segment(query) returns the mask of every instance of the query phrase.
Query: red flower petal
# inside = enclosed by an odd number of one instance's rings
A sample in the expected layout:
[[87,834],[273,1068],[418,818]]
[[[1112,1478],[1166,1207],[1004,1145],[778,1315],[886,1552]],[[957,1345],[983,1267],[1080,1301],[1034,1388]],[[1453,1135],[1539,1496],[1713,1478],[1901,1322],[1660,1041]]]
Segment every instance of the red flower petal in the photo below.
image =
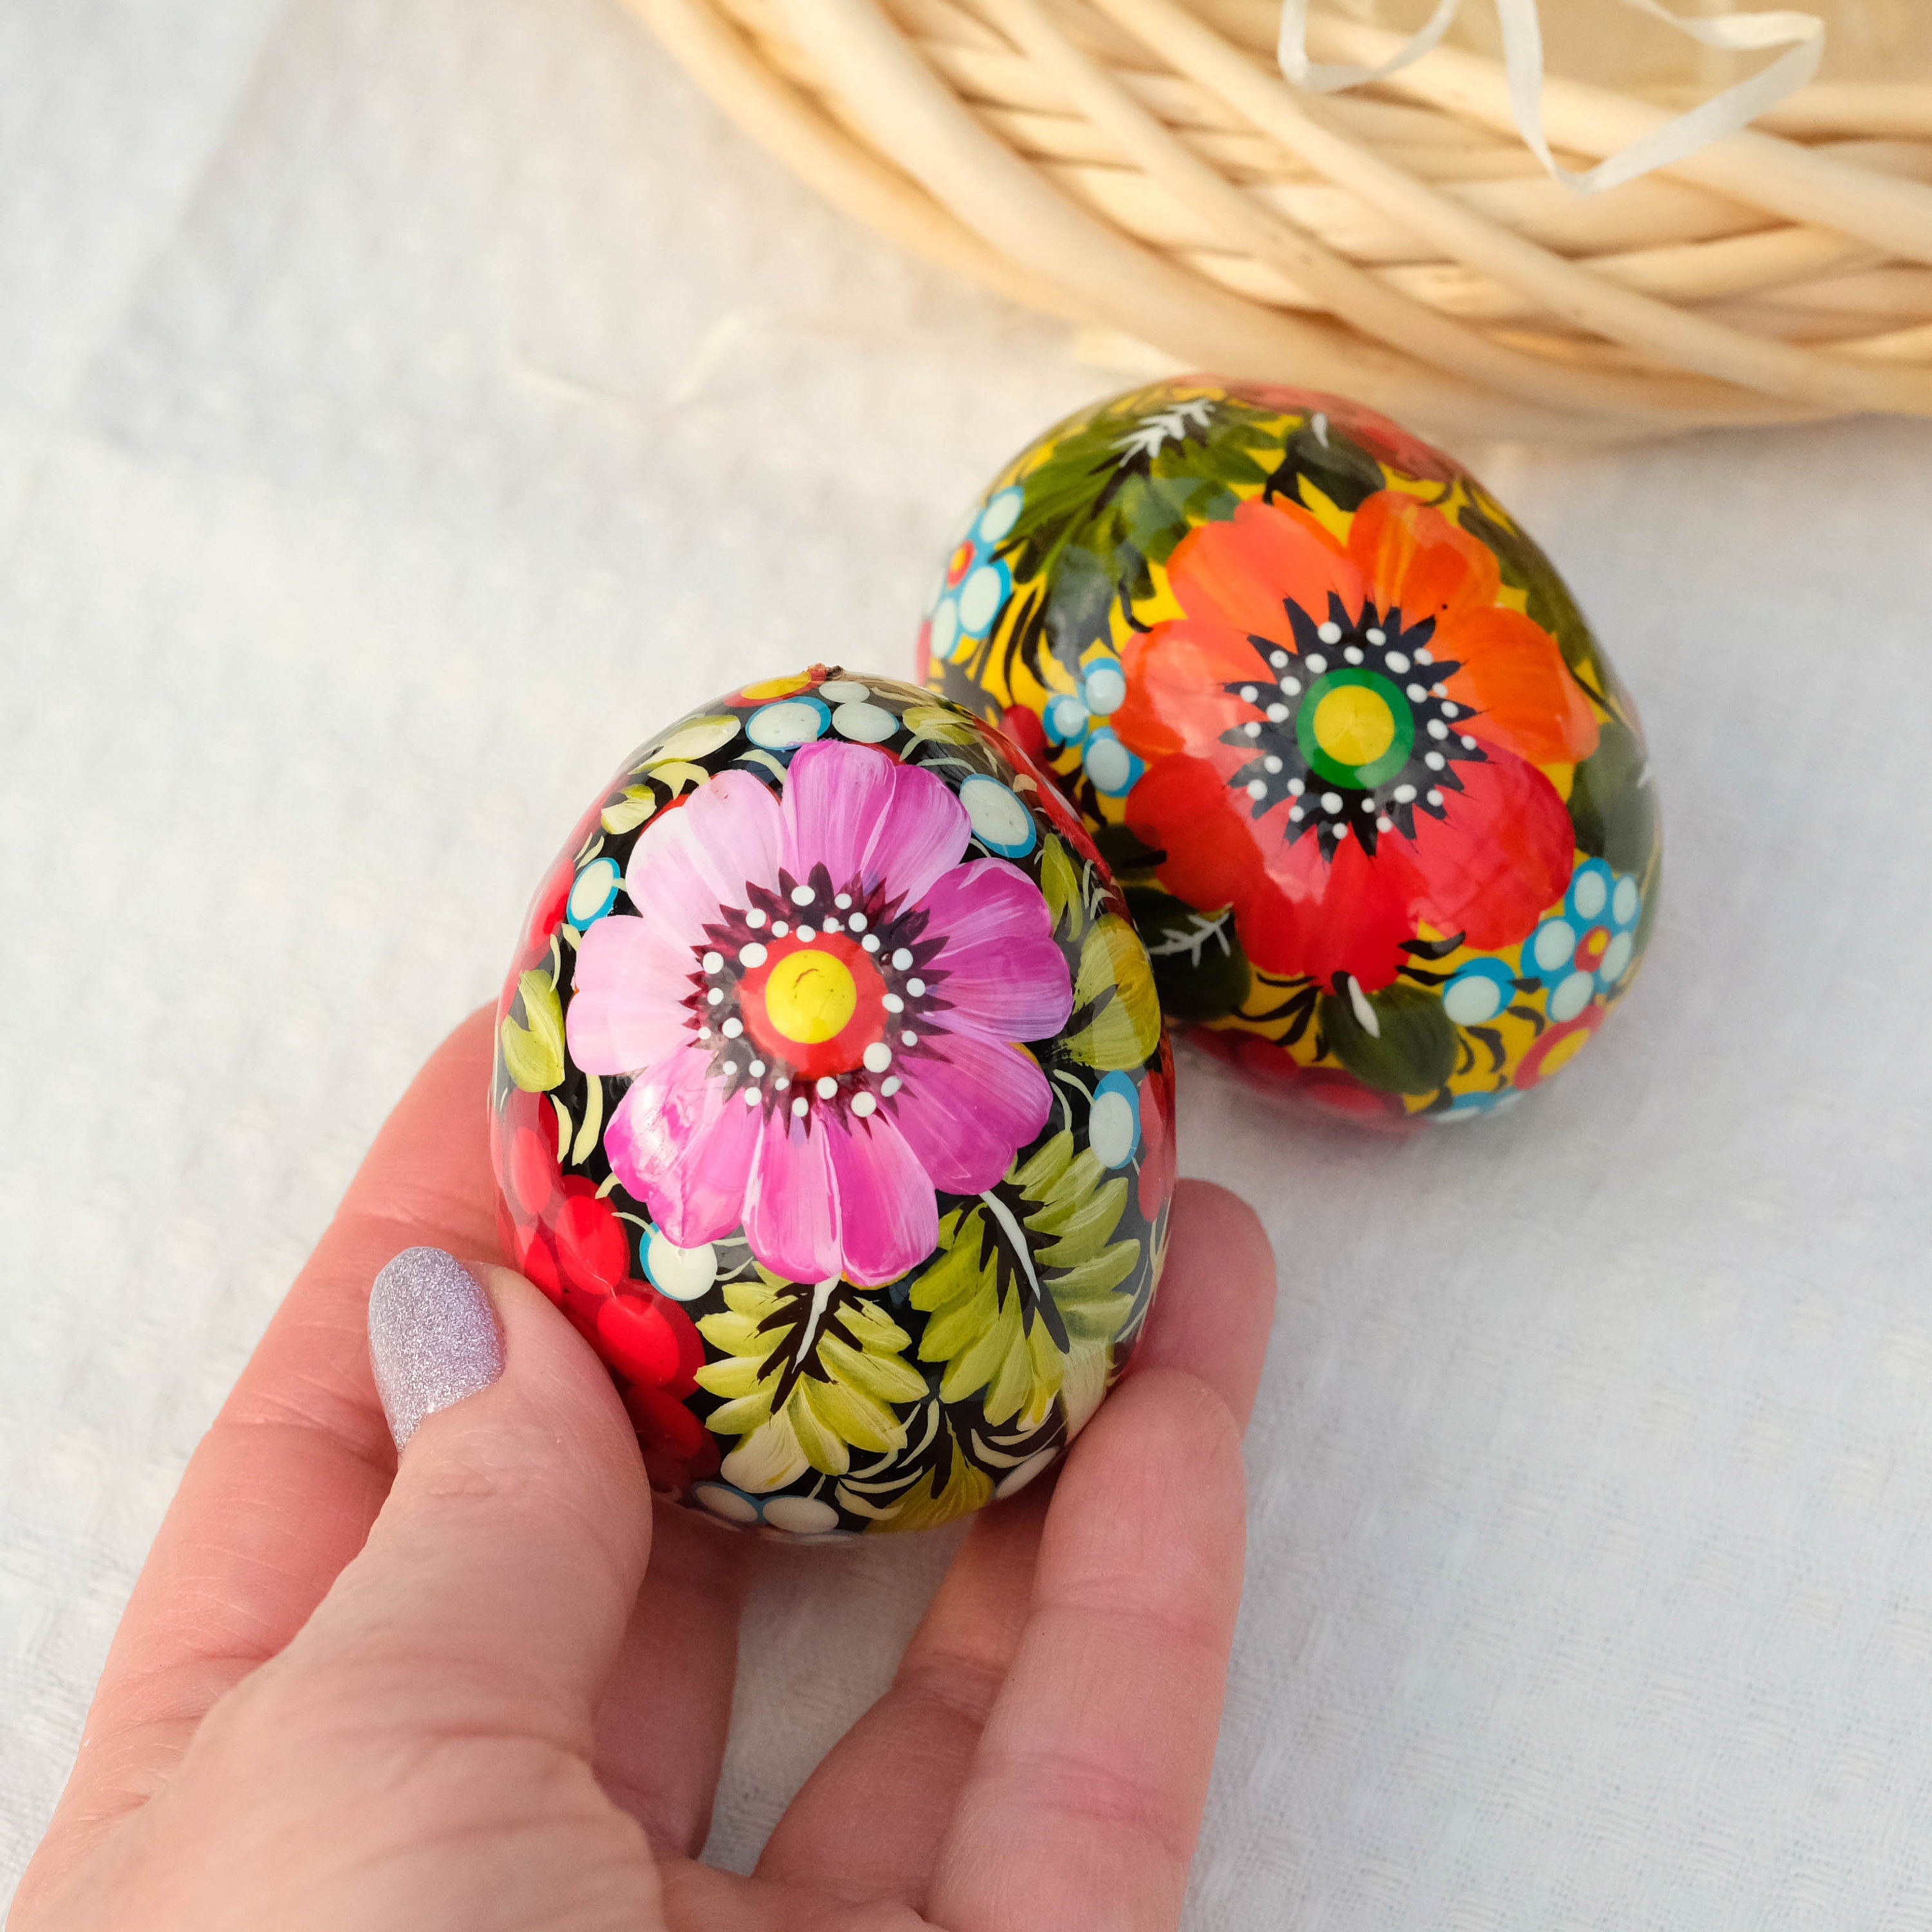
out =
[[1444,518],[1439,512],[1400,492],[1384,490],[1367,498],[1356,512],[1349,530],[1348,552],[1364,572],[1379,608],[1399,608],[1407,625],[1433,617],[1438,626],[1435,655],[1448,658],[1460,656],[1447,638],[1448,628],[1493,604],[1500,586],[1500,566],[1487,548]]
[[627,1293],[611,1294],[600,1309],[596,1322],[599,1347],[607,1361],[633,1382],[659,1386],[670,1381],[676,1372],[680,1358],[677,1338],[663,1313],[658,1298]]
[[584,1293],[608,1294],[629,1276],[629,1244],[622,1224],[608,1202],[596,1198],[593,1186],[583,1177],[573,1176],[562,1184],[566,1198],[556,1208],[550,1224],[557,1247],[560,1268],[571,1286]]
[[1538,764],[1579,762],[1595,750],[1598,737],[1598,722],[1550,634],[1522,613],[1497,608],[1472,614],[1458,625],[1438,655],[1458,660],[1462,666],[1445,686],[1452,698],[1478,714],[1468,722],[1468,733]]
[[1462,933],[1470,946],[1487,950],[1510,945],[1528,934],[1544,912],[1562,897],[1574,860],[1574,832],[1567,810],[1550,780],[1533,765],[1499,750],[1480,763],[1459,763],[1454,769],[1465,789],[1445,794],[1446,818],[1440,820],[1418,813],[1414,842],[1384,834],[1374,863],[1405,892],[1411,917],[1444,934]]

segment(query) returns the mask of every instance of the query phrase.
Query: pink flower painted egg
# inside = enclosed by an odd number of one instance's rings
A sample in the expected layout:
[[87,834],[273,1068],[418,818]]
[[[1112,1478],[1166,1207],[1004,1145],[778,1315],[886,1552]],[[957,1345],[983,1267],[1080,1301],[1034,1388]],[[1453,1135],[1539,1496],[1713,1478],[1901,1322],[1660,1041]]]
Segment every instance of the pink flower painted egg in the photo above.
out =
[[578,826],[538,896],[501,1000],[490,1126],[508,1250],[609,1365],[638,1431],[654,1486],[728,1522],[812,1538],[934,1526],[1016,1490],[1052,1462],[1090,1417],[1126,1360],[1160,1279],[1174,1166],[1172,1073],[1149,962],[1110,873],[1056,790],[999,730],[916,687],[814,667],[811,674],[749,686],[678,722],[632,757]]

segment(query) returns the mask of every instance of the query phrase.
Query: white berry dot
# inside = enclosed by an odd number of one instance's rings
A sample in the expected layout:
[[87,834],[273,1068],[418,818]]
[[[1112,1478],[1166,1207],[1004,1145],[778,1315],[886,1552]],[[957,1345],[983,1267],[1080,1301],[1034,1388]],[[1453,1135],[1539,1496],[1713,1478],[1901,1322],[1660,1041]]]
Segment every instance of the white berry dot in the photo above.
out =
[[906,981],[907,992],[914,998],[923,997],[927,990],[926,984],[920,978],[914,977]]
[[1420,683],[1412,682],[1406,687],[1406,694],[1412,702],[1421,703],[1426,700],[1428,693]]
[[1251,738],[1258,738],[1260,734],[1262,727],[1259,721],[1251,720],[1245,723],[1242,728],[1246,735]]
[[1251,683],[1240,686],[1240,694],[1244,700],[1251,704],[1256,702],[1258,695],[1258,688]]
[[1426,801],[1430,806],[1439,808],[1443,803],[1443,794],[1438,789],[1432,788],[1426,794]]
[[788,922],[783,920],[774,920],[770,929],[773,938],[782,938],[786,936],[790,929]]
[[716,974],[722,970],[724,962],[722,954],[716,950],[710,950],[704,954],[701,962],[703,970],[708,974]]
[[869,1044],[863,1052],[863,1064],[868,1070],[875,1072],[882,1072],[890,1065],[892,1056],[891,1048],[881,1040]]
[[1317,628],[1317,635],[1323,642],[1332,644],[1340,640],[1342,634],[1340,626],[1331,620],[1322,623]]
[[754,941],[742,948],[739,956],[741,964],[748,968],[755,968],[763,964],[768,956],[766,946],[761,943]]
[[1370,628],[1365,633],[1367,641],[1372,645],[1380,647],[1385,641],[1385,634],[1380,628]]
[[1442,706],[1442,713],[1447,718],[1454,718],[1460,715],[1460,707],[1453,702],[1444,702]]
[[1299,694],[1302,688],[1300,682],[1293,676],[1283,676],[1280,681],[1280,687],[1285,694],[1292,697]]
[[829,1100],[835,1096],[838,1090],[838,1083],[836,1078],[828,1076],[822,1077],[816,1082],[816,1091],[820,1098]]
[[1271,666],[1278,670],[1285,668],[1289,662],[1288,652],[1276,649],[1270,653],[1269,661]]
[[860,913],[853,913],[848,922],[849,928],[852,932],[862,933],[866,931],[868,922],[865,915]]
[[1406,654],[1400,652],[1390,652],[1384,659],[1385,668],[1390,672],[1398,675],[1406,673],[1410,668],[1410,660]]
[[1343,654],[1346,660],[1352,665],[1360,665],[1364,661],[1364,653],[1359,647],[1350,646],[1345,648]]
[[1290,778],[1288,783],[1287,789],[1290,794],[1298,796],[1300,796],[1305,790],[1305,781],[1298,777]]
[[1463,748],[1468,749],[1474,749],[1478,742],[1473,736],[1468,734],[1462,734],[1460,738],[1460,742]]
[[880,943],[877,935],[868,932],[860,942],[863,950],[868,953],[876,953],[880,950]]
[[1431,718],[1427,722],[1426,729],[1431,736],[1439,740],[1445,739],[1448,735],[1448,726],[1439,718]]
[[1400,803],[1407,803],[1413,802],[1417,795],[1416,789],[1412,784],[1403,784],[1397,786],[1394,791],[1393,796],[1395,801]]
[[1323,794],[1320,802],[1324,810],[1330,813],[1338,812],[1342,809],[1342,802],[1339,794],[1331,791]]
[[1266,715],[1270,722],[1278,724],[1286,721],[1288,715],[1288,708],[1285,705],[1276,702],[1267,707]]
[[743,1031],[742,1022],[734,1016],[724,1022],[721,1030],[725,1038],[735,1039],[741,1036]]
[[808,1102],[806,1096],[801,1095],[794,1099],[791,1102],[791,1111],[794,1117],[802,1117],[808,1111]]
[[1430,770],[1439,771],[1444,768],[1446,760],[1441,753],[1431,750],[1425,754],[1424,763]]
[[754,908],[746,914],[746,923],[754,929],[762,928],[765,924],[767,915],[761,910]]
[[722,1004],[724,997],[722,988],[713,988],[709,990],[706,996],[708,1003],[714,1006]]
[[1328,666],[1327,658],[1318,653],[1310,655],[1305,660],[1306,668],[1311,674],[1319,676],[1326,671]]
[[852,903],[850,893],[841,892],[835,896],[834,904],[836,908],[842,911],[850,908]]
[[1418,649],[1414,653],[1415,661],[1418,663],[1426,664],[1434,662],[1432,652],[1426,647]]
[[898,1076],[890,1076],[882,1082],[880,1089],[881,1094],[889,1097],[900,1090],[903,1084]]
[[870,1092],[862,1090],[854,1095],[850,1103],[850,1111],[856,1115],[862,1118],[871,1115],[875,1110],[878,1101]]
[[1258,778],[1248,782],[1246,788],[1249,796],[1252,799],[1258,801],[1265,797],[1268,788],[1263,780]]
[[902,947],[896,950],[891,956],[890,963],[895,969],[903,972],[910,969],[914,963],[914,956],[908,949]]
[[800,885],[793,889],[790,896],[793,903],[801,907],[808,906],[812,903],[815,894],[808,885]]
[[1271,773],[1279,773],[1282,767],[1282,761],[1277,755],[1269,754],[1264,758],[1264,770]]

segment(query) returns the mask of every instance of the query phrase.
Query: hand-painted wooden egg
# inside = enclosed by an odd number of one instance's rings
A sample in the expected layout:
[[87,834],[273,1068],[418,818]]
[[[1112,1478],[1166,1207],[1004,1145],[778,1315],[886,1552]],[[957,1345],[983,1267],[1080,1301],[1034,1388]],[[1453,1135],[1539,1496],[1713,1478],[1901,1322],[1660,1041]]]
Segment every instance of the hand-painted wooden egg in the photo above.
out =
[[1063,423],[1013,461],[971,512],[936,590],[920,636],[923,671],[932,688],[1000,724],[1055,776],[1118,874],[1151,956],[1166,1012],[1210,1051],[1267,1082],[1371,1116],[1462,1119],[1512,1100],[1572,1058],[1631,984],[1655,914],[1660,863],[1658,821],[1637,714],[1552,566],[1477,482],[1450,459],[1358,405],[1306,393],[1193,377],[1131,392]]
[[917,687],[814,668],[811,674],[745,688],[662,732],[630,759],[576,830],[538,896],[500,1004],[491,1136],[508,1250],[610,1366],[638,1431],[654,1486],[731,1523],[812,1537],[931,1526],[1017,1490],[1052,1461],[1092,1414],[1131,1349],[1160,1275],[1174,1166],[1172,1075],[1149,961],[1110,874],[1064,800],[1000,733]]

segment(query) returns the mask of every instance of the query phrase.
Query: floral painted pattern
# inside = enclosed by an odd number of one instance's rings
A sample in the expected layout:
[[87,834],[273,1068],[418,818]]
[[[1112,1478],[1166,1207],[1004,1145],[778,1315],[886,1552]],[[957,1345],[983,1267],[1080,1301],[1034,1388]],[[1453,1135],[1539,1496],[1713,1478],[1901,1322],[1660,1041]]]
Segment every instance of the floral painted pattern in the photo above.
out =
[[[629,760],[540,889],[501,1004],[491,1125],[508,1250],[609,1365],[638,1429],[654,1486],[731,1523],[811,1539],[937,1523],[1012,1490],[1060,1453],[1124,1365],[1159,1276],[1173,1175],[1172,1078],[1151,968],[1116,886],[1069,808],[1016,746],[916,688],[818,670],[739,692],[666,731]],[[996,1259],[987,1282],[963,1281],[958,1256],[976,1241]]]
[[[1001,536],[976,555],[1009,574],[1004,606],[983,630],[925,664],[934,687],[989,718],[1037,719],[1028,735],[1121,878],[1170,1016],[1243,1072],[1369,1118],[1470,1116],[1538,1082],[1584,1044],[1634,978],[1654,909],[1660,862],[1655,806],[1635,712],[1555,570],[1466,472],[1394,425],[1341,400],[1194,377],[1121,396],[1050,432],[995,482]],[[1536,936],[1551,953],[1570,932],[1560,972],[1534,963]],[[1602,916],[1576,904],[1606,880]]]

